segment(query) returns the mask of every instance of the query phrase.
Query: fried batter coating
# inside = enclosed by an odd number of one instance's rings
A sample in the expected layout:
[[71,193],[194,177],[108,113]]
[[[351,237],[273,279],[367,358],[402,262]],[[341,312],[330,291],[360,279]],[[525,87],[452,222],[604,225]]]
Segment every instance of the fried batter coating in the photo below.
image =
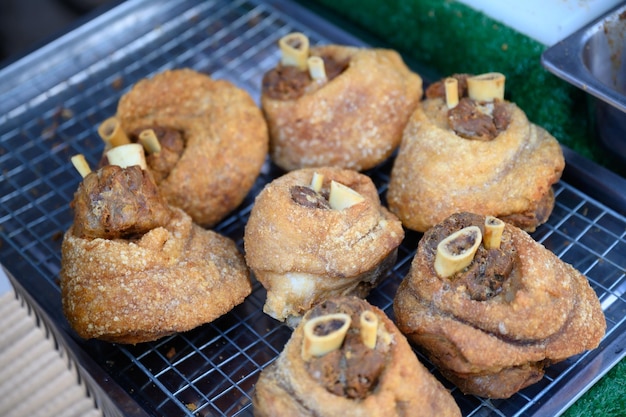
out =
[[169,155],[179,159],[168,172],[155,175],[158,181],[159,188],[170,204],[183,209],[200,225],[210,227],[220,221],[241,203],[253,185],[267,156],[269,140],[267,126],[262,113],[247,92],[224,80],[216,80],[204,74],[188,69],[163,71],[151,78],[141,80],[119,100],[117,115],[123,130],[129,135],[145,128],[165,129],[180,133],[184,142],[184,148],[178,156],[175,151]]
[[508,398],[516,392],[540,380],[546,367],[589,349],[596,348],[604,335],[606,323],[598,298],[585,277],[570,265],[562,261],[519,228],[506,223],[499,250],[480,248],[470,266],[450,277],[444,279],[435,272],[434,265],[438,243],[453,232],[472,225],[484,228],[485,216],[460,212],[451,216],[425,233],[420,242],[409,273],[401,283],[394,300],[394,311],[398,327],[412,343],[423,349],[445,377],[454,383],[465,393],[491,398]]
[[251,291],[249,272],[243,257],[232,240],[194,224],[190,216],[180,209],[166,205],[163,198],[158,195],[150,173],[136,166],[125,168],[109,165],[87,175],[76,193],[73,205],[76,209],[74,222],[64,235],[60,274],[63,311],[73,329],[84,339],[95,338],[111,342],[132,344],[154,340],[172,333],[186,331],[215,319],[242,302]]
[[[337,297],[320,303],[305,315],[276,361],[263,370],[253,392],[254,415],[258,417],[309,416],[382,416],[386,417],[403,416],[461,416],[460,411],[451,395],[418,360],[405,338],[381,310],[356,297]],[[350,327],[340,348],[321,356],[305,360],[301,354],[306,337],[303,324],[314,318],[335,313],[347,313],[351,318]],[[373,312],[378,319],[377,340],[373,349],[362,343],[359,316],[364,311]]]
[[372,168],[389,157],[398,146],[407,120],[422,96],[422,79],[407,67],[398,53],[392,50],[359,48],[336,45],[311,47],[309,56],[319,56],[325,61],[329,82],[319,83],[311,79],[306,70],[302,71],[279,65],[264,76],[261,103],[270,131],[270,154],[273,161],[284,170],[292,170],[309,167],[332,166],[361,170]]
[[[264,311],[271,316],[294,327],[305,312],[315,304],[331,296],[346,295],[365,296],[386,277],[395,262],[398,247],[405,236],[400,221],[381,204],[376,188],[370,178],[353,170],[326,167],[303,169],[289,172],[268,184],[257,197],[245,229],[244,240],[246,260],[256,277],[268,291]],[[365,201],[342,210],[331,209],[328,203],[329,186],[332,180],[347,186],[361,195]],[[323,184],[318,194],[308,187],[315,172],[324,176]]]
[[[559,142],[545,130],[529,121],[523,111],[512,102],[496,100],[492,103],[473,103],[467,98],[462,98],[456,108],[448,109],[445,99],[430,91],[428,96],[412,115],[405,129],[400,147],[392,169],[387,198],[390,210],[396,214],[408,229],[424,232],[455,212],[466,211],[498,217],[528,232],[534,231],[538,225],[546,222],[554,206],[553,185],[560,179],[565,163]],[[463,110],[471,114],[460,115]],[[465,85],[460,90],[465,91]]]

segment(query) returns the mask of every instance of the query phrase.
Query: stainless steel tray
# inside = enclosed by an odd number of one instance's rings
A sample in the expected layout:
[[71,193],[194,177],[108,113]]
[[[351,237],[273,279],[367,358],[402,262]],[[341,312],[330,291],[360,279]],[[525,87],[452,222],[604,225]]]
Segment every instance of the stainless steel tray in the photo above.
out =
[[626,56],[624,52],[626,48],[626,4],[622,3],[594,21],[544,51],[541,58],[542,65],[557,76],[588,93],[588,108],[589,118],[597,139],[606,149],[626,162]]
[[[306,32],[313,42],[364,45],[361,41],[290,1],[211,1],[129,0],[87,22],[52,43],[0,70],[0,243],[0,262],[6,267],[17,290],[38,311],[76,363],[98,405],[109,416],[234,416],[252,416],[250,396],[260,371],[275,359],[290,335],[290,330],[261,312],[266,293],[258,283],[244,303],[211,324],[154,342],[129,347],[76,338],[62,315],[58,279],[62,235],[73,219],[68,205],[80,179],[68,160],[74,154],[82,152],[93,166],[103,148],[95,130],[98,123],[114,113],[118,98],[136,81],[168,68],[188,67],[230,80],[250,92],[258,102],[261,76],[278,60],[277,39],[294,30]],[[567,167],[563,180],[556,186],[557,203],[550,220],[532,236],[585,274],[600,297],[609,327],[600,348],[548,368],[545,379],[506,400],[491,401],[464,395],[446,381],[465,416],[525,416],[556,415],[562,412],[626,354],[626,275],[626,203],[624,192],[626,181],[566,149]],[[420,234],[408,233],[391,276],[367,298],[392,316],[391,305],[397,286],[408,271]],[[239,209],[215,228],[241,245],[244,227],[254,196],[280,172],[268,162],[251,192]],[[384,199],[391,161],[369,172]],[[432,370],[428,360],[417,355]]]

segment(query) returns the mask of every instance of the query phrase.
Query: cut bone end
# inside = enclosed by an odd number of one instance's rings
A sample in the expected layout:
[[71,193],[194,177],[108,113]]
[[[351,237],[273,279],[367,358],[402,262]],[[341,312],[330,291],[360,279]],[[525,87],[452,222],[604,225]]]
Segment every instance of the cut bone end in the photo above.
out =
[[132,143],[115,147],[106,152],[107,159],[111,165],[117,165],[123,168],[126,168],[130,166],[138,165],[143,169],[147,168],[143,146],[138,143]]
[[308,58],[307,63],[310,75],[312,79],[318,82],[322,83],[327,81],[327,74],[326,74],[324,62],[322,58],[318,56],[312,56]]
[[481,102],[486,102],[493,101],[496,99],[503,100],[505,91],[505,77],[503,74],[495,72],[491,72],[467,78],[468,88],[468,94],[471,99]]
[[363,196],[351,188],[335,181],[331,181],[329,197],[329,203],[332,209],[341,210],[348,208],[365,200]]
[[482,239],[482,234],[481,229],[477,226],[469,226],[450,235],[444,239],[438,244],[434,266],[438,275],[442,277],[449,277],[467,267],[472,261]]
[[367,310],[360,314],[361,339],[366,346],[370,348],[375,348],[377,339],[378,323],[378,317],[373,311]]
[[141,143],[148,153],[152,154],[153,153],[159,153],[161,150],[161,145],[153,129],[146,129],[141,131],[138,138],[140,143]]
[[281,63],[285,66],[294,66],[302,70],[307,70],[307,61],[309,54],[309,40],[307,36],[299,32],[293,32],[282,37],[279,41],[279,47],[281,51]]
[[458,79],[451,77],[447,77],[444,82],[445,94],[447,109],[451,109],[457,106],[459,101],[458,86]]
[[340,348],[344,340],[351,323],[351,318],[348,314],[342,313],[335,313],[316,317],[306,322],[303,329],[304,335],[302,350],[302,356],[304,360],[309,360],[313,357],[319,357]]
[[310,188],[319,193],[321,189],[322,189],[324,176],[323,174],[319,174],[318,172],[314,172],[313,176],[312,177]]
[[483,243],[486,249],[497,249],[500,247],[502,235],[505,226],[505,222],[493,216],[486,216],[484,228],[485,232],[483,239]]
[[119,120],[115,117],[110,117],[101,123],[98,128],[98,133],[102,140],[106,143],[113,147],[119,146],[131,143],[130,139],[128,137],[121,127]]
[[91,171],[91,169],[85,158],[83,154],[78,154],[71,157],[71,161],[73,165],[75,168],[83,178],[87,176]]

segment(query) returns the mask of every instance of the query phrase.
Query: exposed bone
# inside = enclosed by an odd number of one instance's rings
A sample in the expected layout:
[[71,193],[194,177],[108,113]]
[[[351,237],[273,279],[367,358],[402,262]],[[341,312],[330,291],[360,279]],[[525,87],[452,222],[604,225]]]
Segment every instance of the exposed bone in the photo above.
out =
[[131,166],[138,165],[143,169],[147,168],[145,157],[144,149],[142,145],[138,143],[132,143],[115,147],[106,152],[107,159],[111,165],[117,165],[123,168]]
[[487,216],[485,220],[484,230],[483,243],[486,249],[498,249],[500,246],[502,236],[505,225],[503,221],[493,216]]
[[472,261],[482,239],[481,229],[477,226],[468,226],[450,235],[444,239],[438,244],[434,267],[438,275],[442,277],[449,277],[467,267]]
[[115,117],[110,117],[101,123],[98,128],[98,133],[103,141],[113,147],[131,143],[130,139],[128,137],[121,127],[119,120]]
[[494,101],[494,99],[504,100],[505,84],[505,77],[502,73],[492,72],[470,77],[467,79],[468,87],[468,94],[471,99],[481,102],[485,102]]
[[361,338],[364,344],[365,345],[370,348],[375,348],[377,339],[378,321],[378,316],[373,312],[369,310],[361,312],[360,319],[360,329]]
[[139,141],[143,146],[147,152],[151,154],[154,153],[159,153],[161,150],[161,146],[159,141],[153,129],[146,129],[141,131],[139,135]]
[[313,357],[319,357],[340,348],[344,340],[351,323],[351,318],[348,314],[342,313],[336,313],[316,317],[306,322],[303,329],[304,335],[302,350],[302,359],[309,360]]
[[321,188],[322,188],[324,176],[323,175],[316,172],[314,172],[313,175],[311,182],[310,188],[317,192],[320,192]]
[[83,154],[78,154],[71,157],[71,161],[76,170],[78,171],[83,178],[87,176],[91,171],[91,169],[85,158]]
[[318,56],[310,56],[307,61],[309,72],[312,79],[318,82],[323,83],[327,81],[327,74],[326,74],[324,62],[322,58]]
[[335,181],[331,181],[329,197],[329,203],[332,209],[341,210],[348,208],[365,200],[363,196],[351,188]]
[[458,86],[458,79],[451,77],[447,77],[444,82],[445,94],[447,109],[451,109],[457,106],[459,101]]
[[309,40],[307,36],[302,33],[294,32],[283,36],[279,41],[279,45],[281,52],[281,63],[285,66],[294,66],[302,70],[307,70],[307,61],[309,54]]

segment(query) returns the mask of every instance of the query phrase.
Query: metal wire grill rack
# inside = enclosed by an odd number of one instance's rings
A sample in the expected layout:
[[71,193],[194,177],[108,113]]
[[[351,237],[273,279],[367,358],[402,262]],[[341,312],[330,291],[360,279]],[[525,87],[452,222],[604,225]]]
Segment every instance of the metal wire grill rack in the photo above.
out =
[[[115,398],[109,400],[126,415],[209,416],[252,416],[250,397],[259,373],[278,355],[292,331],[261,312],[266,292],[257,282],[245,302],[214,322],[186,333],[131,347],[75,338],[61,313],[58,279],[62,235],[73,219],[68,205],[80,179],[68,160],[73,154],[82,153],[93,166],[99,158],[103,147],[95,132],[98,123],[113,114],[119,97],[140,79],[170,68],[189,67],[230,81],[247,90],[258,103],[262,74],[274,66],[278,58],[276,40],[294,30],[305,32],[313,43],[356,43],[361,42],[287,1],[260,2],[255,0],[219,1],[126,1],[58,41],[0,72],[0,165],[2,172],[0,179],[0,260],[56,327],[65,332],[76,356],[94,364],[102,374],[89,380],[94,390],[110,396],[111,385],[119,386],[138,406],[140,412]],[[556,187],[557,204],[547,224],[539,228],[533,237],[586,275],[601,300],[609,328],[600,348],[549,367],[545,379],[506,400],[486,400],[461,394],[454,386],[444,380],[418,351],[419,358],[450,389],[465,416],[529,416],[547,412],[559,414],[623,356],[626,312],[626,217],[563,180]],[[400,281],[407,274],[420,234],[408,232],[391,275],[367,299],[393,317],[391,304]],[[256,194],[281,172],[267,161],[252,191],[241,206],[215,228],[242,246],[243,230]],[[377,185],[384,202],[390,162],[367,172]]]

